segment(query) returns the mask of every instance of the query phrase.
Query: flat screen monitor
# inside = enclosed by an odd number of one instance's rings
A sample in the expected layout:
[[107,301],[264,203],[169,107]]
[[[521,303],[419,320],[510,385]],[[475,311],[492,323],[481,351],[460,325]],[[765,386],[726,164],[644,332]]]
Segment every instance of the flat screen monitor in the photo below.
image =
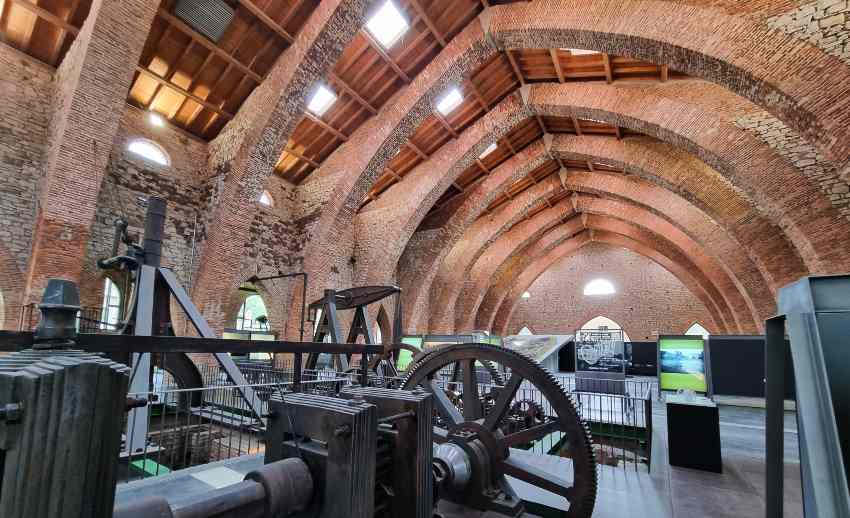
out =
[[710,378],[707,348],[702,336],[660,336],[658,342],[658,350],[659,386],[661,390],[672,390],[689,389],[695,392],[708,394],[710,390]]

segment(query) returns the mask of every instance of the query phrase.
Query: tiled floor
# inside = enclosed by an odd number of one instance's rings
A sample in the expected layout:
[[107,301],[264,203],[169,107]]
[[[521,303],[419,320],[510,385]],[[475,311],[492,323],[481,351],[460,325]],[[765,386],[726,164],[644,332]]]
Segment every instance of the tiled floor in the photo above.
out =
[[[653,409],[654,436],[652,470],[603,466],[599,472],[599,488],[594,518],[646,517],[651,518],[752,518],[765,516],[764,503],[764,415],[764,410],[754,408],[720,407],[720,426],[724,472],[717,474],[681,468],[670,468],[667,462],[665,409],[663,404],[656,402]],[[256,455],[175,472],[164,476],[119,486],[115,500],[120,502],[151,494],[163,495],[178,506],[187,495],[212,489],[237,480],[262,463],[262,459]],[[786,452],[786,517],[802,517],[796,427],[793,413],[787,413],[786,418],[785,448]]]

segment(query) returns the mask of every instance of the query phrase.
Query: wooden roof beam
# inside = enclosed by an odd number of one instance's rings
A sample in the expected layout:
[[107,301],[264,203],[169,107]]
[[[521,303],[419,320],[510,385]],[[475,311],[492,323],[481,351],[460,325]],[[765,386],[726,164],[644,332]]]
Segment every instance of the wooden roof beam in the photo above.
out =
[[505,49],[505,53],[513,70],[515,75],[520,82],[521,86],[525,86],[525,79],[521,72],[515,59],[512,54],[510,49]]
[[474,83],[470,77],[469,81],[470,88],[474,96],[478,102],[485,112],[489,112],[490,108],[489,104],[485,101],[479,89]]
[[269,28],[290,44],[293,43],[294,39],[287,31],[270,17],[261,9],[250,0],[239,0],[237,1]]
[[368,43],[379,55],[394,71],[399,78],[406,83],[410,84],[411,79],[400,67],[386,52],[380,44],[373,37],[368,31],[364,29],[361,32]]
[[421,5],[418,0],[410,0],[411,5],[426,25],[437,41],[442,47],[446,47],[447,42],[442,34],[437,28],[434,22]]
[[313,167],[317,169],[321,166],[314,160],[309,158],[298,152],[290,148],[285,148],[283,152],[291,155],[307,163]]
[[595,172],[595,170],[593,164],[591,160],[586,160],[586,163],[589,171],[591,172]]
[[169,81],[157,75],[145,68],[137,64],[136,70],[140,73],[154,80],[160,84],[177,92],[187,97],[220,115],[228,119],[232,119],[234,115],[221,109],[221,108]]
[[660,81],[665,83],[668,79],[669,75],[669,69],[668,65],[661,65],[660,68]]
[[476,158],[475,162],[479,169],[487,175],[491,174],[491,171],[484,164],[480,158]]
[[10,0],[11,3],[19,6],[31,12],[40,18],[64,31],[71,33],[75,36],[79,34],[80,29],[72,25],[66,21],[43,8],[27,0]]
[[613,81],[613,75],[610,58],[609,54],[603,52],[602,57],[603,61],[603,65],[605,72],[606,82],[610,85]]
[[451,125],[445,117],[440,113],[438,109],[434,109],[434,114],[443,127],[451,134],[452,138],[457,139],[459,135],[455,129]]
[[570,118],[574,127],[575,131],[578,136],[581,136],[582,134],[580,123],[575,115],[571,115]]
[[538,124],[540,128],[544,135],[548,132],[544,122],[542,118],[539,114],[535,113],[535,117]]
[[558,58],[557,49],[551,48],[550,47],[549,51],[558,79],[560,83],[565,83],[565,78]]
[[330,73],[328,77],[344,91],[358,102],[362,106],[369,111],[372,115],[376,115],[378,111],[372,104],[367,101],[340,77],[333,73]]
[[410,140],[408,140],[405,144],[412,150],[423,160],[428,160],[430,156],[423,151]]
[[514,147],[510,141],[507,137],[503,137],[503,139],[505,143],[511,152],[511,154],[515,156],[517,153]]
[[[250,77],[259,84],[263,81],[263,77],[258,74],[242,63],[218,46],[197,32],[165,9],[161,7],[157,10],[157,14],[179,30],[212,52]],[[18,2],[24,0],[14,0]]]
[[305,110],[304,114],[306,118],[312,121],[321,127],[325,130],[331,133],[338,139],[344,142],[348,141],[348,136],[344,134],[340,131],[313,114],[306,110]]
[[[59,55],[66,39],[68,32],[66,29],[60,27],[60,32],[48,56],[48,62],[54,65],[58,65]],[[73,18],[78,8],[80,0],[72,0],[69,8],[65,13],[62,19],[67,23]]]

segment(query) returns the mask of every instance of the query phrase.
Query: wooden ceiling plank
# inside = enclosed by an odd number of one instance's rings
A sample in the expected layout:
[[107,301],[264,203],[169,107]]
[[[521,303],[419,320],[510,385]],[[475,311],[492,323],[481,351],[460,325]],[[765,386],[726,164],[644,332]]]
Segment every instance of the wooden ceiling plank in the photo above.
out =
[[370,45],[404,82],[408,84],[411,82],[411,78],[400,67],[386,52],[380,44],[372,36],[367,30],[362,30],[361,33]]
[[614,127],[617,140],[622,140],[622,134],[621,129],[619,126],[615,125]]
[[[166,10],[161,7],[158,10],[158,15],[164,19],[170,24],[175,26],[179,30],[224,60],[238,69],[243,73],[249,76],[257,83],[262,83],[263,77],[258,74],[217,45],[213,43],[200,34]],[[14,0],[18,2],[24,0]]]
[[279,25],[284,28],[287,27],[295,15],[300,10],[303,5],[305,0],[300,0],[293,4],[291,9],[284,18]]
[[413,150],[415,154],[419,156],[423,160],[428,160],[429,156],[410,140],[409,140],[404,144],[408,147]]
[[516,155],[516,151],[514,147],[509,138],[505,137],[504,136],[501,140],[505,142],[506,145],[511,152],[511,154],[515,156]]
[[570,118],[572,122],[575,133],[580,136],[582,135],[582,131],[580,122],[576,117],[575,115],[571,115]]
[[468,82],[468,83],[473,94],[476,99],[485,112],[489,112],[490,108],[489,104],[485,100],[482,95],[479,89],[471,79]]
[[668,65],[665,64],[660,66],[660,81],[665,83],[668,79],[669,75],[669,69]]
[[45,21],[59,28],[76,36],[79,34],[80,29],[72,25],[63,19],[41,7],[27,0],[8,0],[7,3],[12,3],[29,11]]
[[317,124],[325,130],[333,134],[335,137],[344,142],[348,141],[348,136],[344,134],[340,131],[318,117],[306,110],[305,109],[304,116],[307,118]]
[[371,103],[367,101],[340,77],[333,73],[330,72],[329,79],[340,87],[344,91],[353,98],[373,115],[377,115],[378,111]]
[[314,160],[305,156],[290,148],[284,148],[284,152],[297,158],[307,163],[313,167],[317,169],[321,165]]
[[565,81],[564,75],[558,56],[557,49],[551,48],[550,47],[549,51],[551,58],[553,64],[556,72],[556,74],[560,83],[564,83]]
[[611,84],[613,81],[613,75],[610,58],[609,54],[605,53],[602,54],[603,65],[605,72],[606,83]]
[[586,160],[587,167],[590,172],[595,172],[595,169],[591,160]]
[[434,115],[445,129],[451,134],[452,138],[457,139],[459,135],[457,132],[446,119],[439,111],[436,107],[434,110]]
[[221,109],[217,106],[205,100],[175,84],[161,77],[141,66],[137,65],[136,70],[166,87],[171,89],[187,97],[220,115],[228,119],[231,119],[235,116]]
[[519,81],[522,86],[526,85],[525,84],[525,79],[519,68],[517,63],[514,58],[510,49],[505,49],[504,53],[505,53],[516,77]]
[[[59,27],[60,32],[55,42],[53,47],[48,55],[48,63],[58,67],[61,50],[67,37],[68,31],[61,27]],[[68,24],[73,18],[79,6],[80,0],[72,0],[70,5],[62,19]]]
[[544,134],[549,132],[548,131],[543,119],[539,114],[535,113],[535,117],[539,126],[540,129]]
[[295,38],[290,34],[280,25],[270,17],[259,7],[250,0],[237,0],[243,6],[256,17],[265,25],[274,32],[284,39],[287,43],[292,44]]
[[482,171],[487,175],[491,174],[491,171],[484,164],[480,158],[478,158],[474,161],[481,171]]
[[447,43],[444,37],[437,28],[434,22],[421,5],[418,0],[410,0],[411,5],[426,25],[437,41],[442,47],[446,47]]
[[[194,45],[194,41],[190,38],[188,43],[180,54],[179,57],[172,62],[168,64],[165,79],[170,82],[178,70],[178,65],[190,51]],[[150,98],[149,102],[145,105],[145,109],[150,109],[164,84],[158,82]],[[166,29],[166,34],[173,27],[169,25]]]

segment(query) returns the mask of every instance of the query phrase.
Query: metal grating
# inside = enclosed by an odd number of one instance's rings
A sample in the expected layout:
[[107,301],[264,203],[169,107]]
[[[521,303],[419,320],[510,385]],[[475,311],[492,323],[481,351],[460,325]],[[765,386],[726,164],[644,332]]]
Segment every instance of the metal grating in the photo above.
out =
[[234,9],[222,0],[178,0],[174,10],[174,14],[194,29],[214,42],[218,42],[223,36],[234,17]]

